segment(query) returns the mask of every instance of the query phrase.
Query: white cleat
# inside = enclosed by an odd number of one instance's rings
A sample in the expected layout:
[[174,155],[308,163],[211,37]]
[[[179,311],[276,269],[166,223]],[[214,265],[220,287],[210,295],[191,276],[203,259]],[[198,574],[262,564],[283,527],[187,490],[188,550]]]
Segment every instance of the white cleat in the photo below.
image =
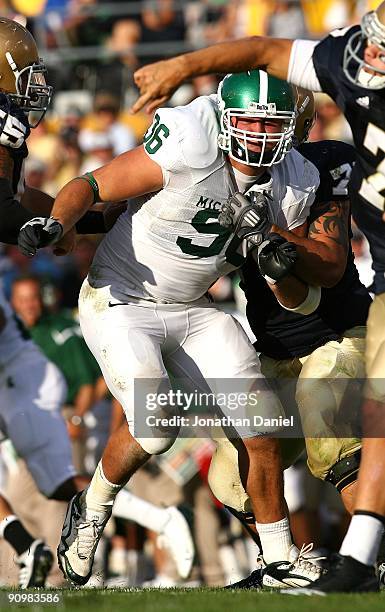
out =
[[157,544],[160,548],[164,548],[168,550],[175,562],[179,575],[184,579],[188,577],[191,571],[195,553],[195,549],[190,528],[187,521],[180,510],[172,506],[166,509],[169,514],[169,519],[163,530],[157,538]]
[[46,578],[53,564],[54,557],[47,545],[42,540],[36,539],[26,551],[17,557],[16,562],[19,567],[19,588],[24,589],[34,587],[43,587],[45,584]]
[[262,582],[264,587],[283,589],[294,587],[307,587],[320,578],[325,572],[325,571],[319,563],[323,557],[308,557],[304,556],[312,550],[313,544],[303,545],[300,552],[294,544],[290,549],[289,554],[289,561],[274,562],[267,565],[262,571]]
[[86,508],[83,499],[83,492],[78,492],[70,502],[68,507],[58,548],[58,560],[59,566],[66,578],[76,585],[85,585],[91,577],[94,558],[96,548],[101,537],[105,526],[111,515],[111,510],[107,513],[95,513],[93,516],[90,512],[86,512]]

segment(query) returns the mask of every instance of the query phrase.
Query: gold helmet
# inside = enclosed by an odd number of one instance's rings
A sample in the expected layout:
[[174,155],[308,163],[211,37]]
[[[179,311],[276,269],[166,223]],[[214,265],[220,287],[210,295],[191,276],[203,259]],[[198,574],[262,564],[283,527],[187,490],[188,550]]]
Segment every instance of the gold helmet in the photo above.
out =
[[314,96],[312,92],[297,86],[293,86],[295,101],[296,99],[296,122],[294,135],[295,137],[295,146],[300,145],[308,139],[310,131],[315,121],[315,105]]
[[383,69],[378,67],[374,68],[364,60],[364,51],[367,44],[370,43],[376,45],[385,55],[385,0],[376,9],[365,14],[362,19],[360,30],[351,35],[347,42],[344,53],[343,64],[343,69],[346,77],[355,84],[368,89],[375,90],[381,89],[385,87],[385,64]]
[[26,112],[38,111],[33,127],[37,125],[44,115],[49,104],[52,93],[52,88],[46,85],[45,77],[46,69],[43,61],[39,58],[37,46],[31,34],[21,24],[0,16],[0,91],[7,93],[10,99]]

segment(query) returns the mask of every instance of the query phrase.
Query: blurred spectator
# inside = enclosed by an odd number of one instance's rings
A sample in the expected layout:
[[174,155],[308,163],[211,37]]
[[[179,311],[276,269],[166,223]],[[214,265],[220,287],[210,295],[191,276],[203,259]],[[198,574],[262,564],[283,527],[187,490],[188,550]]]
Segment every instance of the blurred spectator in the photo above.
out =
[[33,259],[23,256],[17,246],[11,245],[5,245],[4,252],[1,283],[6,295],[9,299],[12,281],[21,274],[36,274],[43,278],[50,278],[59,282],[63,274],[61,267],[56,263],[67,258],[60,258],[54,257],[49,249],[42,249]]
[[[141,42],[146,43],[168,43],[176,41],[183,41],[185,38],[185,32],[184,13],[178,8],[176,8],[173,0],[144,0],[141,16],[142,22],[142,31]],[[165,53],[155,53],[145,57],[146,63],[156,61],[161,58]]]
[[89,117],[85,128],[80,131],[79,140],[79,144],[85,153],[89,147],[92,140],[92,135],[96,132],[101,132],[107,135],[109,140],[112,144],[114,157],[135,147],[136,143],[136,138],[134,132],[126,125],[119,120],[120,102],[117,97],[107,92],[102,92],[96,95],[94,103],[94,111],[93,115]]
[[97,377],[95,373],[96,369],[91,366],[92,357],[84,341],[80,335],[79,325],[75,320],[69,317],[67,312],[46,313],[43,306],[41,281],[37,277],[27,276],[15,279],[12,285],[11,300],[14,309],[30,333],[32,338],[49,360],[56,364],[64,376],[67,384],[68,390],[66,403],[69,433],[73,441],[77,440],[81,443],[74,446],[74,462],[76,470],[80,473],[84,472],[83,460],[85,450],[81,441],[83,433],[83,417],[92,405],[94,398],[94,384]]
[[71,129],[75,132],[79,132],[81,126],[82,120],[82,111],[77,106],[73,105],[69,105],[64,114],[61,118],[61,129],[63,130],[67,129]]
[[[349,126],[344,116],[330,97],[323,93],[316,93],[315,96],[317,117],[317,121],[321,123],[323,130],[323,139],[340,140],[353,144],[353,137]],[[313,134],[312,135],[312,140],[316,140]]]
[[14,14],[15,14],[15,10],[11,5],[10,0],[0,0],[0,14],[8,18],[13,18]]
[[274,3],[274,10],[270,17],[267,32],[269,36],[295,39],[298,38],[306,38],[308,34],[305,23],[302,11],[296,0],[276,0]]
[[228,4],[227,0],[222,1],[214,0],[204,0],[200,2],[188,2],[185,9],[185,17],[186,31],[185,38],[195,46],[201,46],[221,41],[231,37],[233,33],[234,25],[234,19],[237,10],[236,3]]
[[228,19],[233,25],[232,36],[235,38],[252,35],[266,35],[269,21],[273,8],[273,2],[270,0],[263,0],[256,2],[253,0],[243,0],[240,2],[231,2],[228,9]]
[[30,155],[25,162],[25,180],[27,185],[34,188],[44,191],[44,184],[46,177],[47,169],[47,165],[41,160]]
[[73,178],[81,173],[81,166],[83,159],[83,155],[78,143],[78,131],[75,127],[71,126],[65,126],[59,131],[56,149],[49,165],[48,177],[50,182],[49,191],[50,195],[56,196],[57,192],[68,182]]
[[72,44],[77,45],[95,45],[102,44],[109,31],[111,23],[109,13],[102,9],[98,9],[98,0],[70,0],[68,7],[68,16],[64,22],[63,26]]
[[113,159],[113,142],[111,137],[108,132],[96,132],[88,130],[81,133],[79,137],[79,143],[82,150],[86,155],[86,156],[80,168],[80,174],[92,171],[107,163]]
[[116,54],[116,57],[99,65],[97,72],[96,91],[107,91],[115,95],[122,101],[128,88],[133,87],[133,81],[132,74],[138,65],[138,61],[135,52],[135,46],[139,41],[141,34],[141,29],[139,23],[133,20],[127,19],[123,19],[116,22],[112,30],[111,35],[106,42],[106,48]]
[[305,19],[306,25],[310,35],[315,38],[321,37],[324,34],[336,28],[348,25],[351,19],[353,6],[351,0],[300,0]]
[[58,143],[57,135],[53,133],[49,130],[49,125],[46,119],[43,119],[36,128],[32,130],[28,138],[28,149],[30,154],[45,163],[49,162],[54,158]]

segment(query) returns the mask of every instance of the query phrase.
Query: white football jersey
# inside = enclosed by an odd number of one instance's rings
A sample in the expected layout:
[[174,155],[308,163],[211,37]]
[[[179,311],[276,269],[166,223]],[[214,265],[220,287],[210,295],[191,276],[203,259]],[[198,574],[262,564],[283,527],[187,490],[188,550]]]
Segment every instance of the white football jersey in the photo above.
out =
[[0,375],[4,367],[21,352],[26,350],[26,342],[29,347],[34,347],[33,341],[29,339],[29,336],[22,324],[17,318],[14,313],[4,294],[3,290],[0,285],[0,310],[5,318],[5,326],[1,331],[1,324],[0,327]]
[[[218,216],[222,205],[238,189],[227,157],[217,146],[219,130],[216,95],[199,97],[187,106],[159,110],[143,142],[147,154],[163,169],[164,187],[159,192],[149,195],[141,206],[129,206],[99,246],[88,278],[94,287],[110,285],[117,296],[137,297],[160,302],[186,303],[199,299],[218,278],[241,266],[244,261],[240,241],[228,230],[219,225]],[[270,211],[271,219],[284,229],[293,229],[306,221],[319,181],[318,169],[293,149],[286,156],[282,163],[268,168],[273,180],[273,201]]]

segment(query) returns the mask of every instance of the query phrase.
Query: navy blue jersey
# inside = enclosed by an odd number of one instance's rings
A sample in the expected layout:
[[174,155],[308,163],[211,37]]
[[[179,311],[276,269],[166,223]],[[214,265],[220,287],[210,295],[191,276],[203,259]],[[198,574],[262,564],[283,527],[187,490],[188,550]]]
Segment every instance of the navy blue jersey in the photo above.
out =
[[341,36],[327,35],[315,48],[313,54],[313,62],[316,73],[323,91],[330,95],[343,112],[351,128],[357,152],[357,162],[352,173],[350,187],[351,206],[354,219],[369,241],[375,274],[374,283],[376,293],[385,292],[385,223],[381,220],[385,207],[385,89],[375,91],[364,88],[349,81],[343,71],[343,56],[347,41],[351,35],[359,30],[359,25],[340,31]]
[[13,163],[14,161],[12,180],[12,189],[15,196],[19,193],[24,191],[24,172],[23,167],[24,161],[28,155],[28,150],[25,142],[17,151],[13,151]]
[[[320,305],[314,313],[306,316],[290,312],[281,307],[266,282],[260,274],[253,258],[249,257],[241,270],[242,284],[247,300],[247,319],[256,338],[256,349],[270,357],[280,359],[305,356],[328,341],[340,339],[344,331],[358,325],[365,325],[371,300],[367,289],[361,284],[354,262],[354,258],[351,248],[349,248],[346,270],[338,284],[334,288],[322,289]],[[327,210],[331,201],[347,199],[347,186],[356,156],[355,148],[345,143],[334,141],[324,141],[304,144],[299,147],[299,152],[316,166],[320,174],[320,184],[310,213],[309,224]]]

